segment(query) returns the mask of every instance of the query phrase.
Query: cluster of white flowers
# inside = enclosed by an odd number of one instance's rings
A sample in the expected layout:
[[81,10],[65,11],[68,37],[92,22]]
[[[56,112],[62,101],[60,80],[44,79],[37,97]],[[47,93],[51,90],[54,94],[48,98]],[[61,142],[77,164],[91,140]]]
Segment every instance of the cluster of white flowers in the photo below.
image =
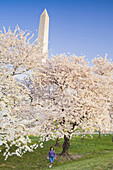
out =
[[[87,62],[85,62],[84,57],[78,57],[74,55],[68,56],[64,55],[56,56],[58,57],[53,56],[52,59],[47,61],[46,64],[42,64],[42,66],[38,68],[38,74],[35,75],[36,83],[34,80],[36,89],[40,89],[37,93],[43,101],[47,101],[43,104],[41,117],[39,114],[41,124],[44,130],[44,126],[45,124],[45,132],[48,136],[53,138],[57,136],[61,137],[65,134],[68,136],[74,134],[77,129],[85,131],[93,132],[97,130],[101,129],[102,132],[108,132],[113,131],[112,127],[110,114],[109,110],[111,105],[113,101],[113,75],[113,63],[105,58],[104,59],[100,58],[94,59],[94,67],[89,66]],[[110,67],[107,70],[107,74],[100,74],[100,71],[107,67]]]
[[[3,147],[4,151],[3,156],[5,156],[5,160],[10,156],[14,155],[21,156],[27,151],[32,151],[39,146],[36,144],[32,145],[28,135],[33,134],[37,134],[35,129],[34,133],[31,127],[37,115],[33,116],[34,112],[33,106],[32,106],[30,97],[31,91],[23,82],[22,79],[28,77],[32,74],[34,67],[39,67],[40,63],[45,57],[41,52],[36,39],[34,42],[30,42],[33,36],[28,32],[21,31],[18,25],[12,33],[10,27],[6,33],[6,28],[3,28],[3,31],[0,31],[0,153]],[[13,146],[13,152],[11,151]],[[42,143],[41,146],[42,148]],[[15,152],[14,150],[15,147]]]

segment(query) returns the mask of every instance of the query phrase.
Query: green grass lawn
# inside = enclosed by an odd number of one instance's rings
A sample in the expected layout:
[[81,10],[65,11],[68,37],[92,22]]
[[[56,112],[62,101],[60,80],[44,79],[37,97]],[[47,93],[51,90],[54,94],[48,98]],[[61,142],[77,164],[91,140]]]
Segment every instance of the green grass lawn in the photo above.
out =
[[[85,140],[81,140],[81,136],[75,137],[72,138],[70,147],[69,152],[75,158],[74,160],[70,160],[66,158],[58,156],[56,160],[55,159],[54,164],[52,168],[54,170],[104,170],[113,169],[113,146],[112,137],[111,135],[107,136],[102,135],[101,138],[98,138],[98,135],[93,135],[92,139],[88,134],[85,138]],[[56,142],[51,140],[47,142],[44,142],[44,147],[42,148],[38,148],[33,152],[32,153],[28,152],[24,154],[22,158],[15,156],[9,157],[7,161],[4,161],[4,159],[2,155],[2,153],[0,153],[0,170],[10,170],[14,169],[19,170],[33,170],[38,169],[47,170],[49,165],[49,163],[46,157],[49,151],[50,146],[54,145],[55,143]],[[55,150],[57,154],[61,153],[62,149],[61,147],[54,147]],[[31,139],[32,139],[32,143],[37,142],[37,137],[32,136]],[[80,156],[80,158],[76,158],[76,154]],[[61,139],[61,144],[63,143],[63,139]]]

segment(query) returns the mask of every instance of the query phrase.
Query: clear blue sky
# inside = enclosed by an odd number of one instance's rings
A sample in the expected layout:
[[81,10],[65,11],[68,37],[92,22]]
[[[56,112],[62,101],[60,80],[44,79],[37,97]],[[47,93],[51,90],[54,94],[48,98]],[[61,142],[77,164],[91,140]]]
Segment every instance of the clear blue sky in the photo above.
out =
[[37,35],[36,29],[38,29],[39,25],[39,21],[40,15],[46,7],[50,18],[49,46],[49,49],[52,49],[53,54],[57,54],[69,52],[74,53],[78,55],[84,54],[89,61],[90,61],[99,54],[103,57],[108,52],[108,59],[113,58],[113,0],[0,0],[0,30],[5,26],[7,30],[9,26],[13,29],[18,24],[23,31],[27,29],[31,31]]

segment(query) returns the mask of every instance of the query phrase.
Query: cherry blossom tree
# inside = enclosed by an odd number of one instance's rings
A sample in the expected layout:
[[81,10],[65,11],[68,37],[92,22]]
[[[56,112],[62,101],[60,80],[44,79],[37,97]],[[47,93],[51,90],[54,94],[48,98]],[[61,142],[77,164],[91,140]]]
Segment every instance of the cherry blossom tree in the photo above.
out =
[[[23,83],[21,83],[21,79],[26,77],[26,78],[31,76],[33,71],[34,67],[38,67],[42,61],[45,57],[40,51],[40,46],[41,45],[37,44],[37,40],[30,42],[33,37],[29,32],[23,31],[17,26],[14,31],[13,33],[9,27],[7,33],[5,28],[2,29],[5,31],[0,31],[0,146],[5,144],[5,150],[4,155],[6,160],[8,156],[15,154],[18,156],[22,156],[27,150],[32,151],[34,147],[36,149],[38,145],[30,145],[30,140],[28,136],[29,134],[33,134],[35,133],[30,131],[30,127],[27,126],[34,121],[33,112],[33,108],[31,105],[31,101],[30,96],[31,92],[29,88]],[[11,147],[15,144],[16,148],[15,152],[11,152]],[[27,116],[25,114],[29,113]]]
[[[98,57],[100,58],[95,58],[93,61],[95,65],[94,67],[94,71],[95,73],[100,75],[100,77],[104,77],[104,79],[106,80],[105,84],[107,89],[107,85],[109,89],[109,84],[112,88],[113,86],[113,63],[107,60],[107,53],[105,57],[106,58]],[[113,90],[111,87],[110,91],[108,90],[109,91],[108,95],[112,96],[110,101],[108,97],[107,103],[108,101],[110,104],[110,106],[108,110],[109,110],[109,114],[111,119],[110,122],[111,120],[111,128],[110,132],[113,132],[112,129],[113,129],[112,125],[113,127]],[[100,128],[99,130],[99,138],[100,136]]]
[[85,62],[84,57],[78,57],[74,55],[68,56],[63,55],[55,57],[53,56],[51,60],[49,60],[39,68],[38,67],[35,76],[34,74],[35,91],[37,91],[38,101],[41,101],[42,108],[41,115],[39,115],[39,121],[41,125],[41,129],[45,129],[44,133],[49,137],[56,138],[56,136],[62,137],[64,136],[63,150],[62,154],[68,155],[68,151],[70,144],[70,139],[73,134],[78,131],[82,130],[85,132],[89,131],[93,133],[95,129],[99,129],[103,132],[109,132],[111,127],[110,120],[110,116],[109,111],[111,99],[113,95],[113,63],[108,61],[106,58],[98,58],[94,59],[94,67],[89,66],[87,62]]

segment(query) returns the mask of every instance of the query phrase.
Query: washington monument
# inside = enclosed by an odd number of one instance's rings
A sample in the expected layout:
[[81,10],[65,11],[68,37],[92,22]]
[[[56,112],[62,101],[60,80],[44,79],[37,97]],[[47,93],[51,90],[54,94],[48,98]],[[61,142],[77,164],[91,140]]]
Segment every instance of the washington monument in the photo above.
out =
[[38,33],[38,43],[41,45],[42,49],[42,53],[44,54],[48,52],[48,42],[49,28],[49,18],[46,8],[41,15],[40,18],[39,28]]

